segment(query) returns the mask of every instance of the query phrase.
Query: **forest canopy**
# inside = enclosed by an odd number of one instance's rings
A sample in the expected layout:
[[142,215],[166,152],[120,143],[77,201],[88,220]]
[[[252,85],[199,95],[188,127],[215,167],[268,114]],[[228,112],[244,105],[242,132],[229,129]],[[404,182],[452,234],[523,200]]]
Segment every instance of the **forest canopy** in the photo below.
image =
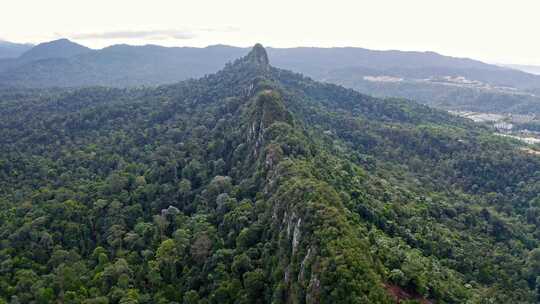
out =
[[258,44],[250,54],[226,65],[222,71],[198,79],[152,88],[124,89],[103,88],[26,90],[4,88],[0,94],[0,303],[396,303],[396,289],[407,303],[537,303],[540,299],[540,158],[510,139],[493,136],[488,129],[443,112],[405,100],[373,98],[339,86],[317,82],[301,75],[269,66],[265,49]]

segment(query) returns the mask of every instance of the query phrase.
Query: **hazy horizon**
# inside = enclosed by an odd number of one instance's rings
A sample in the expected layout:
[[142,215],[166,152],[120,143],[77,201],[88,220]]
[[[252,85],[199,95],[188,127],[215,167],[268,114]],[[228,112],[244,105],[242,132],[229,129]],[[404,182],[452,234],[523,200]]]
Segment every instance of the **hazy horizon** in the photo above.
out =
[[0,39],[20,43],[38,43],[63,37],[92,48],[99,48],[121,43],[136,45],[153,44],[167,46],[194,46],[201,47],[218,44],[247,47],[259,42],[271,47],[358,47],[377,50],[432,51],[448,56],[473,58],[484,62],[529,65],[540,65],[540,44],[534,40],[536,29],[540,28],[540,22],[536,15],[540,8],[540,3],[528,0],[516,4],[480,0],[473,3],[461,0],[444,3],[422,0],[412,0],[405,3],[387,0],[379,1],[316,3],[303,0],[292,3],[280,0],[262,5],[242,0],[215,3],[207,0],[194,2],[175,3],[159,0],[151,4],[122,1],[109,2],[102,0],[90,2],[60,0],[52,4],[23,0],[2,5],[6,13],[0,21]]
[[[428,53],[433,52],[443,56],[466,59],[470,59],[483,62],[489,64],[521,70],[528,67],[536,68],[540,68],[540,65],[530,64],[517,64],[513,62],[495,62],[484,60],[480,58],[476,58],[464,56],[453,56],[455,55],[437,52],[430,50],[403,50],[394,48],[386,49],[380,49],[368,48],[360,46],[307,46],[303,45],[288,47],[278,47],[261,43],[266,48],[282,49],[293,48],[358,48],[373,51],[391,51]],[[38,42],[34,43],[30,42],[18,42],[0,38],[0,42],[16,43],[21,44],[26,44],[34,46],[40,44],[62,39],[67,39],[73,42],[89,48],[93,50],[98,50],[117,45],[140,46],[147,46],[149,45],[163,47],[184,47],[205,48],[219,45],[231,47],[244,48],[248,49],[254,46],[252,45],[234,45],[223,43],[216,43],[200,46],[178,45],[163,45],[158,42],[138,43],[120,42],[98,47],[93,47],[84,43],[84,41],[77,41],[74,39],[63,37],[58,37],[57,39]],[[532,71],[525,71],[529,73],[540,75],[540,72]]]

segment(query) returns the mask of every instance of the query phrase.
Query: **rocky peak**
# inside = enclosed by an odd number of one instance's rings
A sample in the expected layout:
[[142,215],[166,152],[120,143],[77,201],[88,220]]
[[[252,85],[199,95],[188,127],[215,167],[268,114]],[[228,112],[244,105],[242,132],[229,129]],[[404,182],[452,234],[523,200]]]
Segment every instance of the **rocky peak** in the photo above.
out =
[[260,73],[265,74],[270,71],[269,59],[265,49],[261,44],[256,44],[247,55],[234,61],[233,63],[227,65],[226,69],[230,69],[234,70],[241,69],[239,70],[245,69],[253,71]]
[[246,57],[247,61],[248,61],[257,65],[263,66],[267,66],[269,65],[269,61],[267,53],[265,49],[261,44],[257,43]]

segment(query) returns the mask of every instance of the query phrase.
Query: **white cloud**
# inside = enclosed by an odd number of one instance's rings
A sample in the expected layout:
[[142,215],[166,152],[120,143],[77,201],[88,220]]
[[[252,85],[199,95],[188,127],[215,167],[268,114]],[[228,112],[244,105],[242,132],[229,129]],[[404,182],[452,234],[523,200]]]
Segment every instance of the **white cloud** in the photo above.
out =
[[76,33],[64,35],[70,38],[83,40],[86,39],[146,39],[155,40],[174,39],[178,40],[191,39],[198,37],[195,31],[189,30],[161,29],[163,30],[129,30],[111,31],[105,32],[83,33]]

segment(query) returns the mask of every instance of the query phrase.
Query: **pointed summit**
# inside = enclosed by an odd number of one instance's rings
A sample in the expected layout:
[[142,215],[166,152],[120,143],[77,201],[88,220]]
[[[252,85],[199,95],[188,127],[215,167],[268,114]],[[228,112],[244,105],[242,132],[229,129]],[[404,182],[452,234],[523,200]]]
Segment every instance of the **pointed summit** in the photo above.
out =
[[243,57],[236,60],[231,64],[228,65],[228,68],[239,69],[248,69],[257,71],[258,73],[262,72],[265,73],[269,71],[270,69],[269,61],[267,53],[265,49],[261,44],[257,43],[251,50],[248,54]]
[[268,56],[264,47],[259,43],[257,43],[246,57],[246,58],[249,62],[254,63],[261,66],[267,66],[269,65],[269,61]]

